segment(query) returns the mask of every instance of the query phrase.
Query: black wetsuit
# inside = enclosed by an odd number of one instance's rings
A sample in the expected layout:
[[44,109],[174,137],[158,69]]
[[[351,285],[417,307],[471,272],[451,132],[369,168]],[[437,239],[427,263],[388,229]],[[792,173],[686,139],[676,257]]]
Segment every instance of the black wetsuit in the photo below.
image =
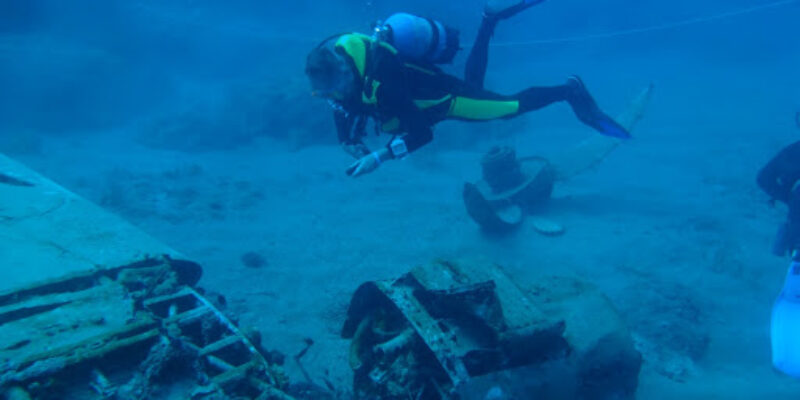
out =
[[[512,117],[547,106],[555,102],[572,99],[573,89],[569,84],[546,87],[531,87],[509,97],[485,90],[483,85],[488,62],[489,42],[498,20],[484,18],[466,64],[464,80],[445,73],[434,65],[416,63],[401,59],[392,49],[372,43],[364,54],[364,60],[360,67],[358,61],[354,61],[352,67],[359,77],[360,85],[354,97],[341,103],[342,109],[334,114],[339,141],[345,144],[361,143],[362,138],[366,133],[367,118],[373,118],[379,123],[381,131],[398,134],[404,132],[403,139],[409,152],[414,151],[432,140],[432,125],[446,119],[481,121]],[[360,57],[347,53],[352,60]]]
[[775,252],[781,254],[793,249],[800,245],[800,140],[784,148],[767,163],[760,171],[757,178],[758,185],[774,199],[786,203],[789,209],[787,221],[782,228],[775,244]]

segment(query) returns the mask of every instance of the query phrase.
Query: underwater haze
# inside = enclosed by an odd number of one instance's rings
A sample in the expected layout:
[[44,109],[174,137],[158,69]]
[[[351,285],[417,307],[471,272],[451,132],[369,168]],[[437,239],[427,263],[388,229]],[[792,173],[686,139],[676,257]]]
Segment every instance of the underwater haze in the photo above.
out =
[[[530,216],[509,234],[489,235],[468,215],[462,195],[464,184],[482,180],[481,159],[494,146],[511,146],[519,157],[535,156],[553,159],[600,134],[580,122],[567,104],[555,104],[517,118],[487,122],[447,121],[435,126],[433,142],[399,160],[386,161],[371,174],[354,178],[344,173],[354,160],[340,148],[329,103],[313,96],[305,73],[307,53],[329,36],[353,31],[371,34],[373,24],[401,11],[435,19],[460,30],[461,49],[452,62],[439,67],[461,78],[482,17],[485,1],[359,0],[308,1],[202,0],[1,0],[0,5],[0,151],[125,219],[203,266],[201,286],[227,297],[228,307],[241,324],[259,329],[268,348],[294,355],[313,339],[300,367],[287,361],[289,378],[350,392],[354,373],[347,361],[351,344],[340,336],[352,295],[363,282],[395,278],[434,259],[478,259],[500,264],[521,288],[554,276],[580,280],[609,297],[643,359],[635,399],[798,399],[800,382],[771,367],[770,312],[783,284],[789,259],[771,254],[772,242],[788,211],[782,202],[773,207],[756,183],[757,172],[777,152],[800,138],[800,0],[621,1],[548,0],[499,23],[491,42],[485,88],[507,95],[531,86],[561,85],[571,74],[579,75],[601,108],[613,116],[623,115],[640,92],[653,87],[633,135],[581,173],[556,183],[547,204],[534,215],[562,230],[550,236]],[[384,146],[392,135],[374,136],[370,124],[365,142],[374,149]],[[516,394],[488,391],[475,398],[520,398]],[[552,398],[532,391],[526,399]]]

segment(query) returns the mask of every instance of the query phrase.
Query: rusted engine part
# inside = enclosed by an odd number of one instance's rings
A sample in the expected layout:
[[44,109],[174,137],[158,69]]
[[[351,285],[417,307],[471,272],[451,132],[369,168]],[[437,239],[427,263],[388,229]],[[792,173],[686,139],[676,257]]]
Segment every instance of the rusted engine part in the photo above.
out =
[[548,358],[561,356],[568,348],[562,336],[564,325],[562,321],[549,318],[525,300],[518,288],[498,268],[475,272],[474,276],[467,275],[460,266],[446,262],[436,262],[428,266],[417,268],[397,280],[369,282],[361,286],[353,296],[343,334],[344,338],[352,338],[351,363],[355,370],[354,393],[359,398],[450,398],[473,377],[504,369],[538,362]]
[[566,286],[548,291],[537,288],[525,294],[498,266],[438,261],[416,269],[396,280],[364,283],[353,295],[342,337],[351,338],[350,362],[354,370],[354,394],[356,398],[407,399],[484,399],[488,393],[504,393],[521,398],[554,399],[619,399],[634,398],[641,358],[634,348],[628,332],[605,297],[585,285],[562,283]]
[[166,398],[168,394],[188,399],[222,399],[240,396],[267,399],[290,399],[283,391],[287,381],[278,367],[270,364],[232,322],[204,297],[191,287],[200,277],[200,266],[160,256],[118,268],[112,268],[43,283],[0,295],[0,337],[4,338],[0,352],[0,395],[20,397],[23,392],[37,399],[135,399]]

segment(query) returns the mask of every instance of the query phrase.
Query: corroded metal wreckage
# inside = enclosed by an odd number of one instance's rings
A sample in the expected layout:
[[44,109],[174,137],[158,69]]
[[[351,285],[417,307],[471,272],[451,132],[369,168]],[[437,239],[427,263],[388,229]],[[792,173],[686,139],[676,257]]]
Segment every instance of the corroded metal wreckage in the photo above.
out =
[[0,268],[3,272],[0,286],[0,397],[12,399],[231,399],[235,398],[292,399],[284,390],[288,383],[280,367],[263,355],[256,335],[246,335],[214,304],[219,298],[206,297],[195,286],[202,273],[201,268],[118,218],[0,154]]
[[558,400],[632,399],[635,395],[642,356],[635,349],[629,332],[608,300],[588,285],[574,280],[554,278],[540,281],[527,290],[520,289],[497,265],[478,263],[458,263],[438,261],[416,269],[398,279],[370,282],[361,285],[352,298],[342,336],[351,339],[350,364],[354,371],[354,397],[364,399],[447,399],[528,398]]
[[[223,297],[206,295],[196,286],[202,273],[201,267],[117,217],[0,154],[0,352],[0,399],[196,399],[261,399],[334,398],[334,393],[296,392],[284,374],[275,353],[263,351],[258,333],[245,334],[222,309]],[[396,279],[363,283],[354,293],[342,333],[350,342],[349,362],[354,371],[353,396],[360,399],[502,399],[597,400],[634,398],[641,360],[628,331],[607,299],[587,284],[567,279],[541,280],[523,290],[500,268],[492,264],[436,261]]]

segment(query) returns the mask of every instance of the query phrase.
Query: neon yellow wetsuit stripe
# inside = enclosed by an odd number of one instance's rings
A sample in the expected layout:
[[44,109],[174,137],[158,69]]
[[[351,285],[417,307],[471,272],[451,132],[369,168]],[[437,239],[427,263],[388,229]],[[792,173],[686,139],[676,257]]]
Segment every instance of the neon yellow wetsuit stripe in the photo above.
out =
[[515,100],[501,100],[477,99],[457,96],[453,98],[448,112],[446,117],[468,120],[489,120],[514,116],[519,112],[519,101]]

